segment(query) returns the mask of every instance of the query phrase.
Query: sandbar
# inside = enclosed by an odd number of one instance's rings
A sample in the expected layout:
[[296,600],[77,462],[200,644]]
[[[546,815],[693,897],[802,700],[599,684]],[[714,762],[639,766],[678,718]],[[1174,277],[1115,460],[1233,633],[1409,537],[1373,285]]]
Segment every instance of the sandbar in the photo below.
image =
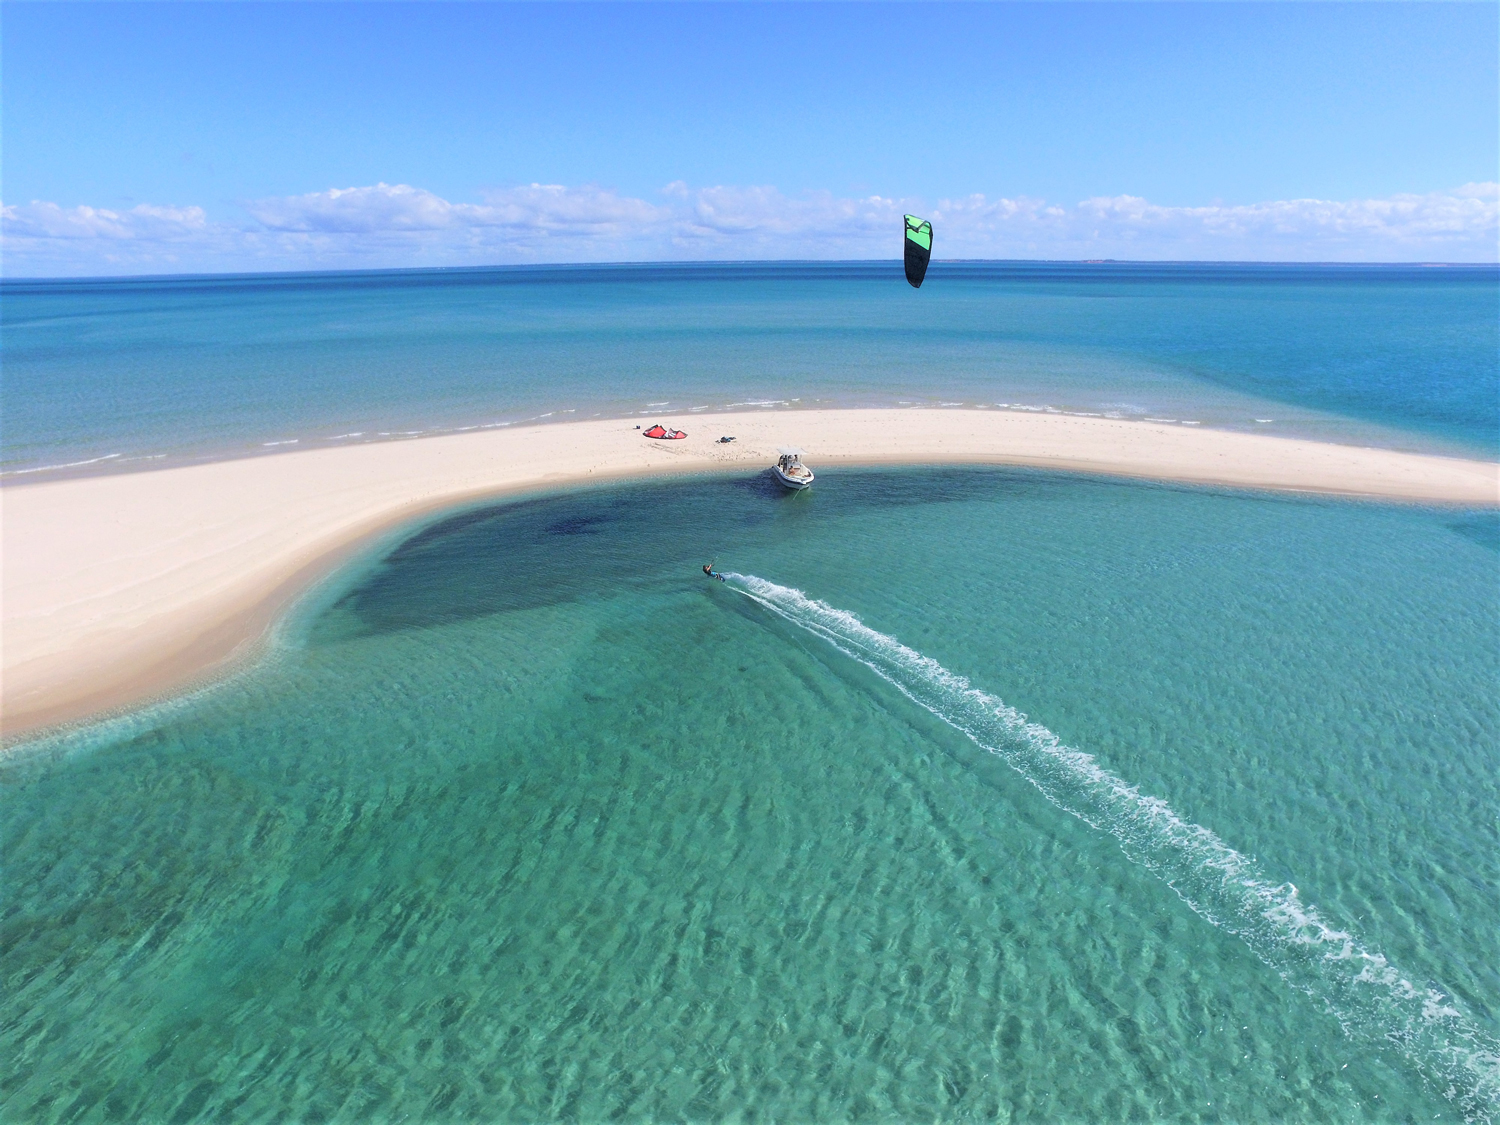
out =
[[0,734],[6,741],[161,698],[221,673],[254,652],[283,606],[370,537],[436,510],[481,498],[609,479],[769,467],[781,445],[796,445],[818,471],[845,464],[1002,464],[1254,489],[1307,491],[1423,503],[1492,508],[1500,502],[1500,467],[1497,463],[1136,421],[964,409],[806,410],[688,416],[674,420],[690,433],[681,441],[645,440],[631,419],[580,421],[276,454],[165,469],[6,486],[0,492],[3,563]]

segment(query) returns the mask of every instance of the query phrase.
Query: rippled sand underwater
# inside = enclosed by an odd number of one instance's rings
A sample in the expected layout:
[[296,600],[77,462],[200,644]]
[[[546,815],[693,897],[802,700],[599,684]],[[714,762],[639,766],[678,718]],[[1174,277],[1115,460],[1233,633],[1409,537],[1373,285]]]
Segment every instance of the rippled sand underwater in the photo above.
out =
[[[1496,902],[1500,538],[1492,515],[1173,488],[1011,470],[823,471],[811,493],[785,497],[765,478],[715,478],[603,489],[471,509],[431,523],[320,591],[267,664],[188,703],[15,755],[3,771],[5,996],[0,1000],[1,1116],[13,1121],[374,1120],[1490,1120],[1497,1112],[1500,903]],[[731,582],[707,582],[697,567],[715,556]]]

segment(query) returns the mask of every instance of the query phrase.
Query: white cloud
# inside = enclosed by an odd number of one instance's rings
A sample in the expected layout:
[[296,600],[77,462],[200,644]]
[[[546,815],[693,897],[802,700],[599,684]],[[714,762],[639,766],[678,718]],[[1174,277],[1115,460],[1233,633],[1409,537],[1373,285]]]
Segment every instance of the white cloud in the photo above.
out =
[[207,215],[201,207],[178,208],[140,205],[123,212],[82,206],[66,209],[54,203],[34,202],[25,206],[6,205],[0,208],[0,219],[5,239],[120,240],[180,240],[202,235],[208,228]]
[[1398,259],[1431,256],[1451,248],[1464,255],[1494,260],[1499,232],[1496,184],[1470,184],[1451,192],[1343,202],[1303,199],[1235,206],[1161,207],[1131,196],[1087,199],[1076,208],[1083,232],[1094,238],[1113,238],[1165,247],[1179,245],[1194,248],[1216,245],[1241,248],[1250,257],[1262,257],[1274,247],[1299,257],[1366,257],[1383,252]]
[[484,193],[489,211],[496,216],[498,223],[512,228],[561,233],[583,232],[598,233],[624,232],[642,225],[649,226],[667,221],[671,215],[669,209],[597,187],[570,188],[559,185],[532,185]]
[[369,187],[360,187],[251,201],[244,206],[251,217],[268,230],[304,233],[369,233],[395,231],[433,231],[473,223],[472,206],[454,205],[430,192],[405,185],[392,186],[382,183]]
[[532,185],[487,194],[485,204],[452,203],[428,191],[406,185],[378,185],[251,201],[244,206],[250,215],[267,230],[308,233],[373,233],[498,228],[520,231],[587,232],[609,231],[629,223],[655,222],[666,214],[661,208],[594,187],[572,189],[557,185]]
[[1404,260],[1495,261],[1500,254],[1500,184],[1470,184],[1445,192],[1350,201],[1288,200],[1241,205],[1162,206],[1134,196],[1096,197],[1068,206],[1035,199],[973,195],[927,203],[875,195],[852,199],[821,191],[790,198],[773,187],[692,187],[670,183],[655,203],[596,186],[526,185],[486,192],[479,203],[452,202],[417,186],[380,184],[245,202],[241,221],[212,221],[201,207],[138,206],[122,211],[40,202],[0,207],[4,272],[10,276],[474,264],[509,262],[793,258],[891,258],[899,251],[899,216],[909,209],[934,219],[939,257],[1397,261]]
[[[742,250],[767,249],[780,258],[831,257],[844,247],[863,256],[891,257],[889,245],[879,250],[881,240],[890,244],[892,228],[900,230],[901,202],[876,196],[858,199],[838,198],[827,192],[816,192],[797,199],[789,198],[773,187],[713,187],[694,190],[679,182],[667,186],[663,193],[676,204],[671,233],[675,244],[710,249],[734,246]],[[810,240],[810,249],[801,249],[798,240]]]

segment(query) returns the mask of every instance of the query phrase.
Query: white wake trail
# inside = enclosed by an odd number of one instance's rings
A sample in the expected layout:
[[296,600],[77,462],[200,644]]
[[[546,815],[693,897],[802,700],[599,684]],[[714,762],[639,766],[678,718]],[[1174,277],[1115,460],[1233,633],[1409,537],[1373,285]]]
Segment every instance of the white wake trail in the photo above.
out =
[[1491,1121],[1500,1115],[1500,1046],[1441,990],[1414,983],[1354,935],[1327,923],[1312,906],[1302,902],[1294,885],[1273,883],[1254,860],[1230,847],[1209,830],[1180,818],[1164,801],[1146,794],[1100,766],[1091,754],[1063,745],[1056,735],[1012,707],[889,636],[867,627],[854,615],[757,576],[725,572],[726,582],[770,611],[823,639],[876,672],[909,698],[1009,764],[1058,807],[1115,838],[1126,855],[1158,875],[1199,915],[1239,937],[1290,985],[1325,1003],[1351,1036],[1378,1040],[1394,1047],[1470,1121]]

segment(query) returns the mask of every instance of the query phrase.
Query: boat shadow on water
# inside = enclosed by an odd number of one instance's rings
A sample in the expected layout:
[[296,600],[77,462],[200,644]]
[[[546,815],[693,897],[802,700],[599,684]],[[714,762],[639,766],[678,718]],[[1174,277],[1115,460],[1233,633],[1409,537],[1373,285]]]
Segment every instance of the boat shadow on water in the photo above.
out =
[[729,485],[734,491],[745,496],[772,501],[807,502],[815,490],[810,488],[797,491],[786,488],[777,478],[773,470],[769,468],[749,476],[736,478]]

